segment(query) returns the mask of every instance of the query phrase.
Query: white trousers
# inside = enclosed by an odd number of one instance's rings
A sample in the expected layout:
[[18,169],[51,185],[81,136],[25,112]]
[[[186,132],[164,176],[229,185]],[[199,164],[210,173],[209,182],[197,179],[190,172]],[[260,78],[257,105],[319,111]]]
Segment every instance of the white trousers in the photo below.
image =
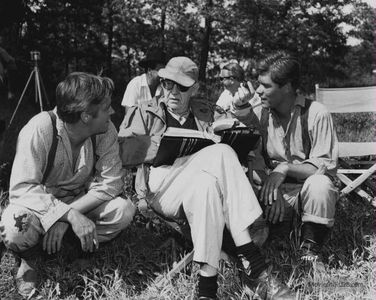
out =
[[246,175],[239,162],[236,154],[230,146],[222,144],[217,144],[205,148],[193,155],[177,159],[172,166],[164,166],[151,169],[149,180],[150,189],[155,195],[152,204],[153,208],[163,215],[172,218],[180,218],[183,209],[190,225],[194,251],[194,261],[202,263],[206,263],[218,269],[224,227],[226,224],[233,237],[247,229],[262,213],[261,208]]

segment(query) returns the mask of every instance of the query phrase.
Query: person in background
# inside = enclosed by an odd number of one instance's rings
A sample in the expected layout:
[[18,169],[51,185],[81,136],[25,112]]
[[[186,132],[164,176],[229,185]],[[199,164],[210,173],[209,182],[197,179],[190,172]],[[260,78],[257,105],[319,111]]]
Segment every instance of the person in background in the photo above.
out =
[[[242,67],[237,63],[228,63],[221,69],[220,74],[220,79],[224,87],[224,91],[221,94],[216,103],[219,106],[226,111],[230,109],[235,97],[238,97],[239,88],[241,94],[241,87],[249,88],[253,89],[251,85],[245,81],[245,73]],[[259,99],[252,89],[251,94],[255,96],[249,100],[250,103],[253,107],[260,103]]]
[[135,212],[135,208],[131,201],[121,197],[123,185],[123,176],[116,130],[109,117],[113,112],[111,105],[111,97],[114,87],[111,79],[84,73],[71,73],[56,88],[56,109],[49,112],[42,112],[32,118],[21,131],[18,138],[17,148],[10,179],[9,202],[1,217],[0,232],[6,247],[14,251],[21,259],[21,264],[16,275],[16,282],[19,294],[26,296],[37,286],[39,279],[35,264],[44,249],[49,255],[60,251],[64,239],[68,237],[67,242],[78,247],[84,252],[92,252],[103,242],[109,241],[117,236],[131,221]]
[[214,109],[206,99],[199,99],[195,97],[199,87],[197,65],[187,57],[174,57],[158,72],[163,90],[163,96],[155,99],[152,105],[133,107],[129,109],[119,130],[119,138],[122,162],[125,167],[137,166],[136,189],[140,199],[146,199],[155,211],[168,218],[179,219],[186,218],[189,222],[194,250],[194,261],[200,264],[198,288],[198,298],[202,300],[216,299],[217,287],[217,276],[224,229],[226,225],[235,243],[237,255],[252,286],[262,299],[295,299],[295,294],[269,272],[265,258],[258,247],[252,239],[248,228],[262,213],[260,206],[235,152],[230,146],[223,144],[210,145],[191,155],[177,158],[172,165],[164,165],[152,168],[152,163],[157,153],[161,137],[168,127],[182,128],[207,132],[215,118]]
[[280,51],[269,56],[258,64],[258,75],[259,86],[256,91],[261,100],[262,106],[253,110],[245,98],[231,106],[234,114],[235,112],[244,124],[258,124],[262,135],[262,143],[256,153],[253,168],[256,172],[254,178],[255,184],[260,185],[259,201],[264,204],[266,217],[270,222],[275,224],[284,220],[287,210],[294,208],[301,217],[302,224],[301,229],[300,257],[303,262],[316,262],[315,266],[322,266],[321,250],[334,224],[335,208],[338,197],[338,192],[333,182],[336,173],[338,156],[338,143],[336,133],[331,116],[324,106],[316,101],[306,99],[298,93],[300,74],[300,65],[296,58],[285,52]]
[[14,98],[13,85],[14,76],[17,69],[16,62],[15,64],[15,60],[3,47],[3,39],[1,35],[0,38],[0,86],[4,86],[7,92],[7,96],[8,100],[10,100]]
[[145,73],[135,77],[129,82],[125,91],[121,105],[125,108],[126,112],[128,108],[136,105],[148,103],[152,101],[153,97],[159,96],[162,90],[160,86],[160,80],[158,76],[158,71],[165,66],[166,62],[166,54],[161,50],[156,48],[149,51],[144,59],[140,61],[139,66],[145,69]]

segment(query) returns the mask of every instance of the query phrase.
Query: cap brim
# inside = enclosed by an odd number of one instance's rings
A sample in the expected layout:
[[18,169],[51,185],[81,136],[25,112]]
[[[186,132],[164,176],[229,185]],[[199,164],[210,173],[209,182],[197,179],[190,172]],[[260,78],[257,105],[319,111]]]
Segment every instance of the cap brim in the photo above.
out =
[[158,72],[159,77],[171,80],[185,87],[190,87],[196,82],[193,79],[185,75],[173,72],[170,71],[164,68],[162,70],[161,68]]

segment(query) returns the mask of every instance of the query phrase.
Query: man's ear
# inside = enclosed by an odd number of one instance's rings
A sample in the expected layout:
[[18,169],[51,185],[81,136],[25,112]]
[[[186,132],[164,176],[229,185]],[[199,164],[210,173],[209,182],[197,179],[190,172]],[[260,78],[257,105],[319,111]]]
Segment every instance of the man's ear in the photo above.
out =
[[87,124],[90,120],[92,117],[91,115],[86,112],[82,112],[80,116],[81,117],[81,121],[85,124]]
[[282,87],[285,93],[295,93],[295,92],[291,84],[291,82],[286,83],[283,87]]

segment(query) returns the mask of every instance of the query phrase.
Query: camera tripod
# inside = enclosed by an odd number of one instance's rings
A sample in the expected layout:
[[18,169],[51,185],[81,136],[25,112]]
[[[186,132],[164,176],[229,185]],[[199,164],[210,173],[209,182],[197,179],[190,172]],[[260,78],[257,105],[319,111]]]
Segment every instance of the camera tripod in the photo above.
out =
[[10,127],[12,123],[18,109],[26,92],[29,85],[34,74],[35,97],[35,102],[39,104],[41,112],[43,109],[42,93],[43,91],[43,95],[46,99],[47,106],[48,104],[49,106],[49,102],[45,88],[39,71],[38,64],[39,56],[35,56],[33,60],[34,62],[34,66],[29,77],[18,102],[14,112],[13,113],[8,125],[8,129]]

